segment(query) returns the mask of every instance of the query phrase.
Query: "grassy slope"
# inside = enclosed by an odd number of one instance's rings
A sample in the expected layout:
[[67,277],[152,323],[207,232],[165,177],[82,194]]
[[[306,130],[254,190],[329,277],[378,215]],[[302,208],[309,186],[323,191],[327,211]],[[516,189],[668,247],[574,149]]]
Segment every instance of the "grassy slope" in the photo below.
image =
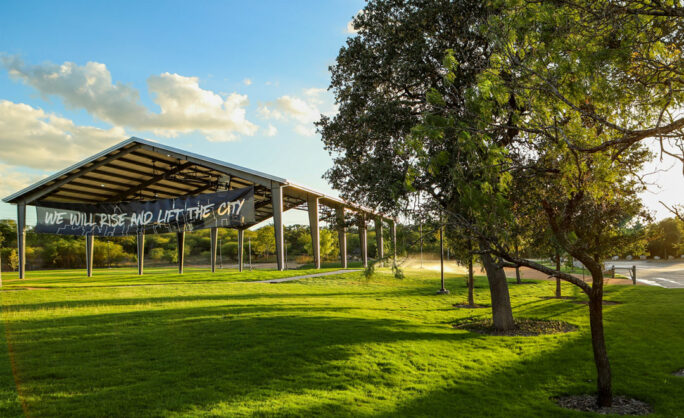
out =
[[[588,331],[587,307],[564,300],[543,299],[553,294],[554,282],[510,286],[516,316],[562,319],[580,326],[578,333],[533,337],[488,337],[452,329],[452,322],[471,316],[489,316],[488,309],[458,310],[450,305],[463,302],[465,291],[463,278],[448,277],[447,284],[453,295],[436,297],[437,275],[427,278],[410,272],[404,281],[381,275],[367,282],[355,273],[279,284],[240,283],[174,284],[166,286],[63,288],[46,290],[1,292],[3,322],[11,344],[19,389],[30,416],[346,415],[365,416],[586,416],[558,408],[548,397],[561,394],[591,392],[594,388],[594,369]],[[643,399],[653,405],[657,416],[675,416],[684,410],[684,380],[669,373],[684,366],[684,291],[651,287],[609,286],[606,298],[625,303],[606,307],[605,317],[616,392]],[[0,354],[0,416],[21,414],[6,354]],[[488,295],[485,278],[477,278],[477,302],[486,304]],[[578,292],[564,284],[565,295]]]

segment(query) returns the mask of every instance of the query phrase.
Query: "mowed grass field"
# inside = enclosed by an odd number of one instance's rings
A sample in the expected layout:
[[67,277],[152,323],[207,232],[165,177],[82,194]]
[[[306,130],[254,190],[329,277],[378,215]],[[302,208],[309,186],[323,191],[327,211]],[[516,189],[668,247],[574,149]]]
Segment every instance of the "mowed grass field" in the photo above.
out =
[[[590,416],[557,407],[550,397],[595,391],[595,373],[589,335],[587,306],[552,298],[555,282],[509,285],[516,317],[559,319],[579,326],[573,333],[529,337],[494,337],[452,328],[453,324],[471,317],[490,317],[489,309],[459,309],[451,306],[465,301],[465,279],[461,276],[447,276],[448,297],[434,295],[439,286],[438,274],[409,270],[401,281],[382,271],[368,281],[358,272],[277,284],[238,282],[308,273],[304,271],[242,273],[223,271],[214,275],[204,270],[191,270],[181,277],[169,270],[151,271],[140,279],[130,270],[99,270],[90,280],[81,272],[29,272],[29,279],[21,282],[10,274],[3,274],[0,368],[0,416],[58,417],[63,416],[472,416],[501,417],[524,416]],[[606,337],[613,370],[615,392],[649,402],[658,417],[684,416],[684,379],[671,373],[684,367],[684,290],[639,286],[607,286],[605,298],[623,303],[605,307]],[[486,278],[476,278],[476,303],[489,303]],[[563,294],[586,300],[574,286],[563,284]],[[48,289],[14,290],[25,286]]]

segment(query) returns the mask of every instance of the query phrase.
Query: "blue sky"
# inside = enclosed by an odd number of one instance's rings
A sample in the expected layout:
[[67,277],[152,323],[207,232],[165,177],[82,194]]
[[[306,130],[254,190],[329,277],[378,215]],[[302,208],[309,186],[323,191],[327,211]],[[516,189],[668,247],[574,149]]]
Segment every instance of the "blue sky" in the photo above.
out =
[[[0,136],[3,145],[25,150],[0,153],[0,192],[5,196],[19,187],[132,135],[147,138],[284,177],[328,193],[335,194],[321,177],[332,162],[313,129],[312,120],[322,113],[334,113],[333,97],[326,91],[329,83],[328,67],[349,35],[347,24],[363,5],[360,0],[289,2],[282,1],[146,2],[0,2],[0,97],[5,106],[5,123],[16,124],[16,133],[22,128],[49,129],[51,116],[72,121],[74,126],[28,140]],[[62,151],[59,134],[90,137]],[[88,100],[74,93],[92,76],[100,87],[87,90]],[[150,121],[120,115],[121,108],[142,109]],[[158,117],[164,111],[169,112],[180,105],[181,123]],[[14,208],[2,203],[0,218],[15,217]],[[162,90],[177,91],[163,103],[154,100]],[[30,149],[44,146],[47,140],[53,144],[45,146],[42,158],[34,159]],[[204,117],[209,117],[218,129],[202,131]],[[204,108],[203,116],[191,115],[199,100]],[[9,122],[8,109],[19,113]],[[46,74],[53,74],[54,83],[46,83]],[[77,127],[97,128],[96,133]],[[155,91],[150,80],[159,84]]]
[[[332,97],[326,90],[330,81],[328,69],[350,33],[348,23],[363,6],[362,0],[306,1],[97,2],[89,1],[52,2],[10,1],[0,2],[0,191],[3,197],[39,179],[133,135],[150,139],[290,179],[327,193],[336,194],[321,177],[332,162],[311,124],[321,115],[336,112]],[[661,217],[667,215],[656,202],[682,203],[682,168],[667,160],[650,166],[671,168],[650,178],[661,186],[644,195],[647,205]],[[15,218],[14,207],[1,203],[0,218]],[[285,221],[306,223],[304,214],[293,213]]]

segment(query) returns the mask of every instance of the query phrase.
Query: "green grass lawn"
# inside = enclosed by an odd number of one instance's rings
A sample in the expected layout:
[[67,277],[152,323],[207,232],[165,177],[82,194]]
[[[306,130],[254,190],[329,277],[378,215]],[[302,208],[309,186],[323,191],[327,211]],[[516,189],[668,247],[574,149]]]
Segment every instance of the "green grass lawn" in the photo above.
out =
[[144,269],[144,276],[137,275],[137,268],[105,268],[95,269],[92,277],[87,277],[85,269],[73,270],[50,270],[33,272],[27,271],[25,279],[20,280],[17,273],[3,273],[2,279],[3,289],[32,288],[78,287],[100,287],[138,285],[161,285],[190,283],[223,282],[243,282],[274,279],[295,276],[338,270],[338,268],[325,268],[318,270],[313,268],[282,271],[255,269],[251,271],[246,267],[242,273],[235,269],[218,269],[213,273],[207,268],[184,267],[184,274],[178,274],[177,267],[153,267]]
[[[471,317],[489,317],[489,309],[464,310],[451,307],[464,301],[465,279],[453,275],[446,278],[450,296],[436,296],[438,274],[409,272],[403,281],[382,273],[367,281],[358,273],[283,283],[233,283],[229,271],[221,282],[205,271],[178,276],[167,271],[138,278],[124,272],[98,272],[94,279],[83,278],[82,272],[30,273],[28,281],[57,287],[45,290],[9,290],[19,285],[5,274],[2,297],[2,346],[8,348],[0,351],[0,417],[26,414],[32,417],[87,416],[473,416],[501,417],[524,416],[590,416],[558,408],[549,398],[557,395],[592,392],[595,388],[595,374],[589,336],[587,307],[568,300],[547,299],[555,289],[553,281],[510,286],[516,317],[564,320],[580,327],[573,333],[530,337],[491,337],[452,328],[452,323]],[[652,405],[658,417],[684,416],[684,379],[670,375],[684,366],[684,290],[639,286],[608,286],[606,298],[624,303],[605,307],[606,334],[613,370],[615,392],[644,400]],[[489,303],[486,279],[477,277],[476,303]],[[167,286],[107,286],[138,281]],[[564,284],[563,293],[584,299],[574,287]],[[259,271],[251,277],[269,278],[282,273]],[[98,286],[82,287],[87,281],[98,282]]]

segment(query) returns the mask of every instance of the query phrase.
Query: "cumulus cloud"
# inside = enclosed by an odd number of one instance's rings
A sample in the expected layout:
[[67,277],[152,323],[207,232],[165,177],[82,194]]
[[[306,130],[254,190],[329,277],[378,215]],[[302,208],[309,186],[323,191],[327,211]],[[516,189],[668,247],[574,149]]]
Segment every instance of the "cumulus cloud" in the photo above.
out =
[[0,163],[0,178],[3,178],[0,182],[0,197],[6,197],[18,191],[23,189],[45,177],[47,175],[33,175],[18,171],[16,167],[15,167]]
[[82,66],[69,62],[58,65],[54,64],[28,65],[15,56],[5,56],[0,58],[2,64],[13,78],[18,79],[33,87],[43,96],[59,96],[68,108],[81,108],[98,118],[115,125],[141,130],[150,130],[160,136],[173,136],[194,131],[204,133],[209,141],[228,141],[236,139],[238,135],[254,135],[258,127],[246,119],[247,96],[234,93],[223,96],[200,87],[198,78],[169,73],[149,77],[147,81],[149,94],[160,109],[159,113],[152,112],[141,103],[139,92],[129,85],[112,82],[111,74],[104,64],[92,62]]
[[269,124],[266,130],[265,135],[265,136],[270,137],[275,136],[277,133],[278,132],[276,127],[271,124]]
[[363,10],[359,10],[351,20],[347,23],[346,28],[346,33],[350,34],[354,34],[358,33],[358,31],[354,26],[354,20],[355,18],[363,13]]
[[[123,129],[117,127],[107,130],[89,126],[78,126],[68,119],[63,118],[25,104],[11,102],[6,100],[0,100],[0,163],[40,169],[51,169],[64,168],[94,153],[125,139],[127,135]],[[7,183],[11,179],[2,175],[2,183]]]
[[315,134],[315,128],[313,123],[319,120],[322,114],[328,115],[336,112],[336,108],[332,103],[325,89],[317,88],[311,88],[303,91],[303,97],[287,95],[282,96],[273,101],[260,104],[258,108],[258,112],[263,118],[281,121],[289,121],[295,123],[294,131],[301,135],[312,136]]

